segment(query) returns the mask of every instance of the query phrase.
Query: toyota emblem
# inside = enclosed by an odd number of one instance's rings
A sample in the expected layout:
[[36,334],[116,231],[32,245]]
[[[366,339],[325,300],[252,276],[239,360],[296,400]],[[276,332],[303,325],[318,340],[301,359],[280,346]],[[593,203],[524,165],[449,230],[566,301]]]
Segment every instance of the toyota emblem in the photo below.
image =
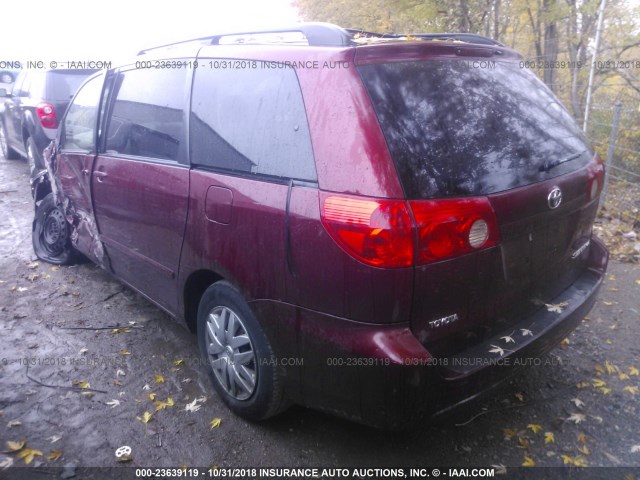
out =
[[548,204],[550,209],[555,209],[559,207],[562,201],[562,192],[559,187],[554,187],[551,191],[548,196]]

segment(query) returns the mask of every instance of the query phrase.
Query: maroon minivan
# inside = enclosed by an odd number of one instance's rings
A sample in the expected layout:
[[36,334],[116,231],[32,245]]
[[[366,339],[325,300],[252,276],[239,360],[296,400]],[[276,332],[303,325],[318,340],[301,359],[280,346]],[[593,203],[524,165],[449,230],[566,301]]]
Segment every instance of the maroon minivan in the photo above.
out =
[[609,259],[605,247],[591,235],[604,175],[603,165],[566,110],[534,74],[520,66],[521,55],[489,39],[471,34],[391,36],[360,33],[327,24],[300,24],[291,29],[214,36],[143,51],[132,64],[96,74],[81,87],[67,110],[55,145],[47,150],[47,170],[33,184],[36,209],[33,225],[33,248],[40,259],[59,264],[72,262],[80,252],[197,332],[202,358],[220,397],[237,414],[254,421],[267,418],[296,403],[381,427],[400,428],[440,413],[477,396],[554,347],[573,330],[594,304]]

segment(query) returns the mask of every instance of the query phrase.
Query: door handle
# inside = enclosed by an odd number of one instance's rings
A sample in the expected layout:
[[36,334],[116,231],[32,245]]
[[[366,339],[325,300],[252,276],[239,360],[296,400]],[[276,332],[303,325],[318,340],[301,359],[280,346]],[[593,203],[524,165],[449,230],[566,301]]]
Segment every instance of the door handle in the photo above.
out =
[[94,171],[93,173],[96,178],[97,181],[101,183],[102,183],[104,177],[106,177],[109,175],[105,172],[101,171]]

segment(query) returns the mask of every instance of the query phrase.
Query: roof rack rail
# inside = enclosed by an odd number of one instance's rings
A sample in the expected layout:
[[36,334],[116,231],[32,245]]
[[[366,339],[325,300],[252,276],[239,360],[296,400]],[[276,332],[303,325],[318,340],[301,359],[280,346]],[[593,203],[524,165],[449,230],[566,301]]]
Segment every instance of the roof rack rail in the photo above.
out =
[[141,50],[137,55],[142,55],[152,51],[191,44],[210,45],[218,45],[223,37],[263,34],[292,33],[300,32],[305,36],[309,46],[348,46],[353,44],[351,34],[346,30],[333,24],[327,23],[315,22],[313,23],[301,23],[289,27],[272,29],[256,30],[237,32],[231,32],[181,41]]
[[345,29],[349,34],[354,35],[359,34],[366,37],[385,39],[393,39],[397,38],[410,37],[428,40],[440,40],[444,41],[449,40],[488,45],[499,46],[505,46],[502,43],[488,37],[476,34],[468,33],[417,33],[395,34],[389,34],[379,33],[356,29]]

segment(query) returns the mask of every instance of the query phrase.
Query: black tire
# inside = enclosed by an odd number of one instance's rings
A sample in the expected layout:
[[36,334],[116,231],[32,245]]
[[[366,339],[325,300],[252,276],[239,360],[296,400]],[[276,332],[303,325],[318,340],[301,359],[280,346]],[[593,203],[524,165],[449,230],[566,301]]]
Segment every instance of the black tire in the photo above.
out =
[[4,157],[9,160],[14,160],[19,158],[18,153],[10,147],[8,143],[8,139],[5,127],[3,123],[0,127],[0,151]]
[[[227,281],[220,281],[210,286],[203,295],[198,308],[197,327],[198,343],[202,359],[211,379],[215,390],[227,406],[237,415],[252,421],[264,420],[283,411],[289,405],[284,396],[281,375],[271,346],[259,323],[240,293]],[[225,312],[230,312],[235,315],[234,340],[246,341],[242,331],[246,332],[249,343],[236,349],[232,346],[222,347],[220,342],[214,345],[212,338],[213,330],[208,325],[214,325],[212,318],[216,318],[226,334],[227,330],[224,326],[230,326],[230,314],[225,317]],[[234,372],[242,372],[244,367],[244,372],[255,371],[253,390],[249,393],[245,386],[251,383],[247,375],[243,380],[242,375]],[[207,347],[210,343],[214,349],[222,348],[223,354],[208,354]],[[240,360],[241,356],[249,357],[249,348],[253,354],[253,361]],[[213,365],[223,366],[223,373],[217,372]],[[229,379],[235,377],[235,393]]]
[[30,169],[30,173],[32,178],[34,177],[34,173],[44,169],[44,164],[42,155],[39,151],[37,147],[35,142],[32,137],[28,137],[26,143],[25,143],[27,155],[27,161]]
[[34,251],[39,259],[57,265],[67,265],[75,262],[75,252],[71,244],[69,235],[70,231],[69,226],[66,220],[63,210],[56,204],[52,192],[43,198],[37,205],[32,228],[32,242]]

